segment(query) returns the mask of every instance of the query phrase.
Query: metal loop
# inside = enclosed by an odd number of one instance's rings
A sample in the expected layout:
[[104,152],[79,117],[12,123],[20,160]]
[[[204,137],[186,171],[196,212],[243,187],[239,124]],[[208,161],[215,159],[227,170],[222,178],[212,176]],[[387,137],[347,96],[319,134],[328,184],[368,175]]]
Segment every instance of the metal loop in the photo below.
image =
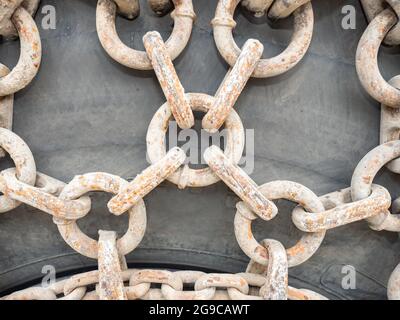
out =
[[[396,14],[399,19],[400,13],[400,8],[399,4],[400,4],[398,0],[361,0],[361,3],[369,23],[378,15],[387,8],[391,8]],[[391,46],[400,45],[400,23],[398,22],[391,28],[382,42],[386,45]]]
[[[99,0],[97,4],[96,19],[97,33],[104,50],[115,60],[121,64],[133,69],[144,70],[150,70],[153,68],[150,60],[145,52],[133,49],[128,47],[122,42],[118,36],[115,25],[116,5],[112,0]],[[174,28],[171,35],[164,45],[172,61],[181,53],[188,43],[191,34],[193,23],[193,16],[194,16],[192,0],[173,0],[176,12],[193,12],[193,15],[185,14],[175,14],[170,16],[174,19]]]
[[110,200],[107,205],[112,214],[119,215],[127,211],[139,202],[146,195],[158,186],[163,181],[180,167],[184,162],[186,158],[185,152],[181,149],[177,147],[174,147],[161,159],[146,169],[133,180],[119,191],[117,195]]
[[[260,59],[252,75],[253,77],[262,78],[275,76],[283,73],[294,67],[304,56],[307,51],[312,39],[314,19],[312,4],[309,2],[299,8],[294,13],[294,32],[290,43],[284,51],[276,57],[268,59]],[[215,17],[213,21],[213,26],[214,38],[219,52],[228,64],[233,67],[239,56],[241,51],[237,45],[233,37],[232,30],[234,26],[228,23],[217,23],[221,21],[230,21],[233,17],[234,12],[240,0],[219,0]]]
[[1,78],[0,79],[0,96],[6,96],[14,93],[26,87],[36,75],[40,65],[42,52],[41,51],[41,42],[39,32],[35,23],[31,15],[23,8],[19,7],[12,16],[12,20],[18,32],[20,39],[20,56],[17,64],[9,74]]
[[277,215],[278,210],[274,203],[268,200],[260,191],[256,183],[238,166],[229,160],[217,146],[211,146],[204,151],[204,159],[216,175],[221,178],[224,183],[242,199],[258,216],[264,220],[270,220]]
[[384,79],[380,72],[378,64],[378,52],[384,38],[390,29],[394,26],[397,21],[397,17],[390,8],[383,11],[373,19],[366,29],[359,42],[356,55],[356,67],[359,79],[367,92],[376,100],[387,106],[394,108],[400,108],[400,91],[388,83]]
[[268,12],[268,17],[271,19],[280,19],[285,18],[289,16],[302,6],[311,1],[309,0],[275,0],[270,9]]
[[[151,163],[155,163],[161,159],[166,155],[165,135],[168,129],[168,124],[172,114],[167,102],[158,109],[153,117],[149,125],[146,138],[147,146],[147,153]],[[240,162],[244,147],[244,131],[242,123],[237,113],[233,109],[224,123],[227,134],[226,139],[225,155],[234,163]],[[166,179],[179,186],[198,187],[208,186],[217,182],[220,180],[212,171],[210,168],[198,169],[185,168],[180,168]],[[215,98],[205,94],[195,93],[185,94],[193,111],[207,112],[214,104]],[[182,178],[185,183],[181,183],[181,176]]]
[[6,39],[12,39],[17,37],[18,33],[11,19],[14,13],[18,7],[21,7],[28,11],[31,16],[34,16],[36,12],[39,5],[40,0],[0,0],[0,5],[1,9],[0,14],[0,36]]
[[[166,300],[211,300],[214,296],[217,288],[206,288],[202,290],[196,291],[197,290],[191,291],[180,291],[176,290],[171,286],[167,284],[162,284],[161,288],[161,292],[163,296],[164,296]],[[173,273],[180,277],[183,284],[194,284],[200,277],[205,275],[205,273],[196,271],[178,271]]]
[[[127,186],[128,182],[120,177],[100,172],[77,176],[66,186],[60,195],[60,199],[73,200],[78,198],[90,191],[102,191],[117,194],[123,188]],[[117,240],[117,247],[121,255],[126,255],[136,248],[141,241],[144,235],[146,226],[146,209],[143,200],[139,200],[135,206],[128,210],[129,218],[129,222],[128,229],[124,236]],[[98,255],[98,242],[84,234],[80,229],[75,220],[70,220],[55,218],[53,219],[57,226],[59,231],[64,239],[73,249],[81,254],[90,258],[97,259]]]
[[[20,181],[30,185],[34,185],[36,178],[36,167],[34,159],[32,153],[29,148],[23,140],[17,135],[11,131],[0,127],[0,145],[10,156],[13,160],[15,164],[17,177]],[[0,196],[0,214],[11,210],[15,208],[21,204],[20,202],[12,199],[4,195]],[[4,184],[2,187],[4,188]]]
[[[324,207],[320,200],[311,190],[300,184],[289,181],[274,181],[263,185],[259,187],[259,191],[270,200],[284,199],[302,204],[308,210],[312,212],[320,212],[324,211]],[[243,215],[239,209],[236,213],[234,224],[236,238],[240,247],[249,258],[262,265],[268,265],[268,251],[264,246],[257,242],[251,230],[252,220],[248,216]],[[313,233],[307,233],[303,235],[296,245],[286,250],[289,267],[293,267],[301,264],[309,259],[319,248],[325,236],[325,231]]]
[[[354,171],[351,182],[351,196],[353,201],[358,201],[369,197],[372,191],[372,183],[377,173],[381,168],[394,159],[398,158],[400,155],[400,140],[385,143],[375,148],[365,155],[363,159],[359,163]],[[388,214],[385,212],[366,219],[372,229],[381,230],[381,228],[386,228],[391,225],[399,225],[398,219],[396,216]]]
[[[20,181],[16,176],[16,168],[11,168],[1,172],[1,178],[4,184],[0,186],[0,190],[8,197],[14,200],[27,204],[51,215],[55,217],[66,219],[78,219],[84,217],[90,210],[91,202],[89,197],[82,197],[76,200],[64,200],[59,198],[48,192],[46,189],[51,188],[55,179],[43,175],[39,173],[36,174],[41,176],[41,183],[46,183],[42,188],[38,188]],[[55,191],[59,191],[58,187]]]
[[183,291],[183,282],[181,278],[177,275],[172,272],[167,271],[163,270],[159,270],[143,269],[145,270],[140,270],[133,273],[129,281],[129,285],[134,287],[141,284],[145,283],[166,284],[174,289],[178,291]]
[[249,291],[249,286],[245,279],[238,275],[232,274],[220,274],[214,273],[216,274],[206,274],[197,279],[195,283],[195,291],[203,290],[207,288],[235,288],[242,293],[247,295]]
[[[292,217],[293,223],[301,230],[305,232],[316,232],[323,231],[366,219],[379,215],[383,215],[385,217],[389,214],[388,210],[391,204],[391,198],[389,193],[384,187],[377,185],[372,185],[372,193],[366,198],[358,201],[343,203],[323,212],[306,212],[302,207],[297,207],[293,210]],[[326,195],[319,198],[323,201],[332,197],[337,197],[336,193],[347,194],[344,198],[348,198],[351,193],[351,187],[343,190]]]
[[105,231],[99,230],[98,255],[99,285],[99,294],[100,300],[127,300],[127,297],[124,291],[124,285],[121,273],[122,269],[121,268],[119,252],[118,252],[116,240],[117,236],[116,232],[112,231]]

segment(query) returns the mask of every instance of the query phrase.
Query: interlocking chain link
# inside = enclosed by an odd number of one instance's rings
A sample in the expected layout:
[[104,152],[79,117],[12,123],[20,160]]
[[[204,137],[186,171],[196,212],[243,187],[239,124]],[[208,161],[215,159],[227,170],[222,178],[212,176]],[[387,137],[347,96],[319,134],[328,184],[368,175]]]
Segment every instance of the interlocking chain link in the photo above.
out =
[[[252,75],[254,77],[263,78],[276,76],[286,72],[296,66],[305,55],[311,42],[313,32],[314,16],[311,2],[306,3],[294,11],[294,32],[289,45],[282,53],[275,57],[267,59],[260,59]],[[234,12],[240,0],[220,0],[218,3],[215,16],[212,21],[214,38],[218,50],[221,55],[228,64],[233,67],[240,55],[241,50],[237,45],[233,37],[232,31],[236,24],[233,18]]]

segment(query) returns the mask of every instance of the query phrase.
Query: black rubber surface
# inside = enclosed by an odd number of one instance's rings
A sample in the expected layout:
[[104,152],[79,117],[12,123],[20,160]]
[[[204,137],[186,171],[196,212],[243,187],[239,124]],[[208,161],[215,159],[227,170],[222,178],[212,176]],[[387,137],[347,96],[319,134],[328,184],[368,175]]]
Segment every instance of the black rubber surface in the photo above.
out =
[[[153,72],[132,71],[111,60],[100,45],[95,28],[96,1],[81,0],[55,1],[44,0],[41,5],[52,4],[57,8],[57,30],[40,30],[43,44],[43,61],[39,74],[30,86],[15,96],[14,131],[28,143],[35,157],[38,170],[68,183],[74,175],[103,170],[129,179],[147,167],[145,138],[147,127],[154,113],[166,101]],[[255,167],[252,176],[259,185],[274,180],[291,180],[304,184],[320,195],[349,186],[353,170],[361,158],[379,143],[380,106],[363,90],[357,78],[354,62],[357,43],[367,24],[357,0],[339,1],[313,0],[316,23],[313,42],[305,59],[290,72],[272,79],[251,79],[236,106],[245,128],[255,129]],[[149,225],[143,242],[127,259],[131,265],[156,265],[234,272],[244,271],[249,259],[242,253],[235,239],[233,225],[237,197],[221,182],[208,188],[180,190],[170,183],[164,183],[145,198]],[[396,233],[371,231],[364,221],[330,231],[317,254],[301,266],[290,269],[290,284],[295,287],[313,289],[331,298],[348,299],[386,299],[386,282],[391,272],[400,261],[400,242]],[[61,273],[94,267],[97,262],[77,254],[63,241],[49,215],[22,204],[18,209],[0,215],[0,293],[42,277],[41,268],[50,263]],[[227,70],[227,66],[215,48],[210,22],[214,15],[216,1],[197,0],[193,2],[198,16],[188,48],[174,63],[186,92],[215,93]],[[279,21],[271,26],[264,20],[256,20],[239,8],[236,13],[235,38],[240,46],[250,37],[259,39],[265,46],[264,57],[273,56],[284,49],[292,33],[292,20]],[[158,18],[149,9],[145,1],[141,1],[141,16],[133,22],[119,18],[117,24],[118,32],[124,42],[135,48],[143,48],[141,38],[147,31],[157,29],[166,40],[172,29],[172,21],[169,16]],[[110,195],[97,193],[92,195],[92,212],[78,223],[89,236],[96,237],[99,228],[124,232],[127,224],[127,216],[115,217],[107,212],[106,203]],[[255,222],[254,230],[258,239],[271,238],[280,240],[287,246],[294,244],[301,235],[291,223],[290,214],[293,204],[278,200],[280,214],[272,222]],[[400,73],[399,52],[395,49],[384,48],[379,56],[382,73],[388,79]],[[16,41],[0,44],[0,61],[11,67],[17,62],[20,44]],[[357,7],[357,30],[341,29],[341,9],[346,3]],[[343,263],[353,265],[357,271],[357,290],[341,289]],[[399,192],[399,177],[383,169],[376,181],[388,188],[395,198]],[[11,163],[1,159],[1,167],[8,167]],[[39,26],[42,16],[39,11],[36,20]]]

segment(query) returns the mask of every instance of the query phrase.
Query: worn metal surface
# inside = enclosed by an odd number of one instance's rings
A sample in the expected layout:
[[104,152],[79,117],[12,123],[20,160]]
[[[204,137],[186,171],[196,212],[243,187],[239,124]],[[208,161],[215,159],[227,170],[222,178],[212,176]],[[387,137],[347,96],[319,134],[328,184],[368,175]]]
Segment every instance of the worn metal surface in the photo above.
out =
[[122,268],[120,261],[120,256],[118,251],[116,242],[117,234],[113,231],[109,231],[99,230],[98,255],[99,282],[98,291],[99,298],[102,300],[127,300],[126,294],[124,291],[124,286],[123,279],[121,274]]
[[[166,135],[172,115],[172,113],[167,103],[164,103],[155,113],[149,125],[146,137],[147,153],[149,159],[151,163],[156,163],[166,155]],[[225,123],[226,135],[226,144],[224,152],[227,158],[234,163],[238,163],[242,156],[245,142],[244,129],[241,120],[236,112],[233,110],[227,118]],[[219,177],[209,168],[197,169],[192,169],[186,164],[183,168],[179,168],[177,171],[170,175],[167,179],[177,185],[181,189],[188,187],[205,187],[214,184],[219,181]],[[205,113],[213,107],[216,98],[205,94],[195,93],[188,93],[187,98],[193,111],[198,111]]]
[[[153,73],[135,73],[112,63],[99,45],[93,25],[95,4],[90,1],[55,2],[63,14],[56,31],[43,32],[43,40],[49,58],[30,88],[17,95],[15,131],[28,139],[41,170],[64,181],[69,181],[76,173],[102,170],[120,175],[128,179],[148,166],[143,157],[145,148],[143,138],[153,113],[164,100]],[[358,30],[344,32],[340,27],[340,4],[328,1],[314,1],[317,23],[314,40],[306,59],[287,75],[267,80],[251,80],[236,108],[248,128],[254,127],[257,148],[253,176],[257,183],[285,178],[301,182],[320,195],[348,186],[354,166],[366,153],[378,144],[379,106],[363,92],[354,73],[354,58],[355,46],[365,25],[362,16],[357,15]],[[241,271],[248,260],[240,251],[231,232],[233,205],[237,199],[222,183],[202,190],[177,191],[174,186],[165,184],[146,199],[154,217],[141,247],[128,257],[130,262],[158,262],[194,265],[207,268],[224,268],[224,272]],[[291,278],[302,287],[319,287],[318,291],[334,297],[385,297],[384,285],[400,259],[392,253],[399,252],[396,234],[372,232],[362,222],[332,231],[318,253],[307,264],[291,269]],[[1,249],[3,254],[11,258],[1,262],[4,271],[1,278],[4,288],[10,285],[7,279],[27,279],[40,272],[43,261],[54,263],[59,271],[87,266],[93,266],[94,262],[74,255],[56,233],[47,216],[25,206],[3,216],[1,237],[8,240],[15,231],[15,214],[19,215],[19,225],[28,226],[21,238]],[[226,67],[214,47],[208,25],[214,13],[208,2],[195,2],[201,14],[191,42],[184,54],[176,61],[178,73],[186,89],[213,94],[226,73]],[[267,44],[266,54],[276,54],[285,47],[290,33],[290,21],[278,22],[283,30],[273,30],[264,25],[250,24],[240,11],[235,18],[240,25],[235,36],[240,45],[252,36]],[[151,18],[131,22],[119,21],[120,36],[128,43],[138,46],[145,31],[156,29],[167,34],[170,30],[168,17],[163,21]],[[91,236],[95,236],[100,223],[122,231],[125,224],[111,218],[103,206],[107,199],[101,194],[95,194],[94,213],[83,219],[82,226]],[[257,226],[255,232],[261,235],[291,241],[290,218]],[[354,264],[358,271],[358,285],[363,290],[343,292],[340,288],[340,263]],[[384,76],[388,79],[396,73],[398,54],[383,49],[381,61]],[[11,67],[18,56],[17,43],[8,43],[0,47],[1,61]],[[396,178],[385,171],[378,179],[396,196]],[[205,55],[209,64],[191,64],[186,61],[202,61]],[[292,207],[280,202],[281,210],[289,213]],[[221,235],[222,241],[209,242],[215,233]],[[33,245],[24,249],[21,241],[30,241]],[[44,261],[42,255],[45,250],[49,255]],[[366,236],[371,244],[364,246]],[[133,124],[131,119],[142,119]],[[134,26],[140,35],[132,32]]]
[[109,210],[118,216],[134,206],[168,177],[178,169],[184,162],[186,158],[185,152],[181,149],[176,147],[168,151],[168,153],[161,159],[146,169],[138,175],[128,184],[122,187],[116,196],[111,199],[108,204]]
[[[90,173],[75,177],[63,190],[60,195],[60,199],[71,200],[76,199],[91,191],[102,191],[116,194],[127,186],[128,182],[119,177],[104,173]],[[117,246],[120,254],[124,256],[128,254],[136,248],[143,238],[146,227],[146,209],[143,200],[139,199],[136,204],[128,210],[129,219],[128,224],[128,228],[124,235],[117,240]],[[69,220],[57,217],[54,220],[62,237],[70,246],[83,255],[91,258],[96,259],[98,254],[98,241],[87,236],[79,227],[75,220]]]
[[30,15],[34,15],[38,7],[40,0],[0,0],[0,36],[6,39],[14,38],[18,36],[18,32],[12,20],[12,17],[18,7],[22,6],[21,7],[27,10]]
[[[141,70],[151,70],[152,66],[146,52],[133,49],[124,44],[118,36],[116,28],[116,6],[113,0],[99,0],[96,13],[96,22],[98,37],[105,51],[116,61],[130,68]],[[191,34],[193,22],[195,17],[191,0],[174,0],[175,10],[170,14],[174,22],[174,28],[168,40],[165,42],[166,48],[172,60],[175,60],[185,48],[189,40]]]
[[15,10],[12,20],[18,32],[20,43],[20,56],[17,64],[9,74],[0,78],[0,96],[6,96],[14,93],[22,89],[28,85],[37,74],[41,61],[41,40],[39,35],[39,31],[33,19],[27,11],[24,8],[20,7]]
[[202,123],[203,128],[211,132],[216,132],[225,122],[251,75],[256,67],[264,49],[263,45],[257,40],[249,39],[244,45],[241,52],[232,69],[230,69],[220,86],[215,96],[215,101],[212,107],[203,118]]
[[[397,0],[360,0],[367,18],[369,22],[371,21],[383,11],[388,8],[391,8],[396,14],[399,18],[400,10],[400,2]],[[397,21],[396,25],[392,27],[385,37],[383,41],[384,44],[390,46],[396,46],[400,44],[400,23]]]
[[204,155],[205,160],[215,174],[238,196],[261,218],[268,221],[276,216],[278,210],[274,203],[270,201],[259,191],[256,183],[237,165],[224,155],[221,149],[216,146],[211,146],[205,150]]
[[[234,220],[234,228],[237,241],[241,248],[249,258],[262,265],[268,265],[268,252],[265,247],[256,240],[253,234],[252,225],[257,216],[239,202],[236,206],[237,210]],[[320,200],[311,190],[300,184],[289,181],[275,181],[265,184],[259,187],[259,191],[271,200],[285,199],[293,202],[300,203],[309,210],[314,207],[312,211],[319,212],[324,208]],[[325,231],[303,234],[300,240],[293,246],[286,250],[289,267],[297,266],[305,262],[311,258],[322,244],[325,236]]]
[[[253,77],[262,78],[277,76],[289,70],[299,63],[306,53],[309,47],[313,34],[314,16],[311,3],[308,3],[295,11],[294,16],[294,28],[293,35],[289,44],[283,52],[273,58],[261,59],[253,73]],[[212,20],[214,39],[219,52],[228,64],[233,67],[240,54],[241,50],[237,45],[233,36],[233,29],[237,25],[233,18],[235,10],[241,0],[219,0],[214,19]]]
[[159,33],[157,32],[148,32],[143,38],[143,42],[148,56],[151,62],[167,101],[175,120],[181,129],[191,128],[194,124],[194,116],[189,104],[189,102],[186,98],[184,89],[179,79],[165,45]]

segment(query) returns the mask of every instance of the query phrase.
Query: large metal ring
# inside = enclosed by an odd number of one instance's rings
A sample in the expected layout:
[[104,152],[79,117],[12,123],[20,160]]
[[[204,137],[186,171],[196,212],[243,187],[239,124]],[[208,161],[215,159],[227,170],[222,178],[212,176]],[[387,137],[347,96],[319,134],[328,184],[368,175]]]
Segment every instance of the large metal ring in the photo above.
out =
[[20,56],[17,64],[9,74],[1,78],[0,79],[0,97],[12,94],[22,89],[28,85],[36,75],[40,65],[42,52],[41,51],[41,42],[39,32],[35,23],[31,15],[23,8],[18,7],[12,17],[12,20],[18,32],[20,40]]
[[[324,207],[320,199],[311,190],[300,184],[289,181],[274,181],[260,186],[259,190],[270,200],[285,199],[299,203],[309,211],[314,212],[320,212],[324,211]],[[249,258],[262,265],[268,265],[268,252],[266,248],[255,239],[251,229],[252,221],[258,217],[243,204],[240,201],[237,205],[237,210],[234,223],[236,238],[241,248]],[[309,233],[303,235],[296,245],[286,250],[288,258],[288,263],[289,267],[294,267],[308,260],[319,248],[325,236],[325,231]]]
[[[36,167],[34,159],[31,151],[25,142],[21,138],[11,131],[4,128],[0,128],[0,145],[10,156],[15,163],[16,171],[16,175],[19,180],[25,183],[30,185],[34,185],[36,178]],[[15,208],[21,204],[20,202],[12,199],[4,195],[0,196],[0,213],[6,212],[11,210]]]
[[[88,173],[88,174],[77,176],[64,188],[60,195],[60,199],[70,200],[74,200],[91,191],[102,191],[117,194],[123,188],[127,186],[128,182],[117,176],[105,173]],[[144,235],[146,226],[146,209],[143,200],[139,200],[135,206],[128,210],[129,216],[129,224],[128,229],[124,236],[117,240],[117,244],[118,252],[122,255],[126,255],[136,248],[141,241]],[[80,229],[75,220],[69,220],[58,218],[53,218],[64,240],[75,250],[81,254],[90,258],[97,259],[98,255],[98,242],[84,234]]]
[[[96,22],[98,36],[103,47],[108,54],[115,60],[121,64],[134,69],[143,70],[149,70],[153,69],[151,62],[146,53],[146,52],[137,50],[130,48],[123,43],[118,36],[115,25],[116,9],[116,5],[114,1],[110,0],[99,0],[97,5]],[[171,35],[165,44],[168,52],[172,60],[179,56],[189,41],[195,16],[191,0],[174,0],[175,10],[170,14],[174,22],[174,28]]]
[[381,75],[378,64],[378,52],[383,40],[391,28],[397,23],[398,19],[395,13],[390,8],[383,11],[373,19],[366,29],[359,42],[356,55],[356,67],[359,79],[367,92],[376,100],[387,106],[394,108],[400,108],[400,90],[399,90],[388,83]]
[[[312,39],[314,19],[312,6],[309,1],[294,12],[294,32],[290,44],[282,53],[275,57],[268,59],[260,59],[255,70],[252,75],[253,77],[262,78],[275,76],[283,73],[294,67],[304,56],[307,51]],[[232,29],[237,25],[233,18],[234,12],[240,0],[220,0],[217,7],[215,17],[212,22],[213,27],[214,37],[218,50],[228,64],[233,67],[241,52],[233,37]]]
[[[158,109],[153,117],[148,128],[146,140],[147,144],[147,151],[150,162],[155,163],[161,159],[166,155],[165,135],[168,129],[168,124],[172,114],[167,102]],[[227,141],[225,149],[225,156],[236,164],[240,161],[244,147],[244,131],[242,123],[237,113],[233,109],[225,121],[225,128],[227,131]],[[215,183],[220,180],[212,171],[210,168],[199,169],[195,170],[186,166],[179,169],[166,179],[182,188],[187,187],[204,187]],[[185,94],[191,106],[192,110],[206,113],[214,104],[215,98],[206,94],[194,93]]]

